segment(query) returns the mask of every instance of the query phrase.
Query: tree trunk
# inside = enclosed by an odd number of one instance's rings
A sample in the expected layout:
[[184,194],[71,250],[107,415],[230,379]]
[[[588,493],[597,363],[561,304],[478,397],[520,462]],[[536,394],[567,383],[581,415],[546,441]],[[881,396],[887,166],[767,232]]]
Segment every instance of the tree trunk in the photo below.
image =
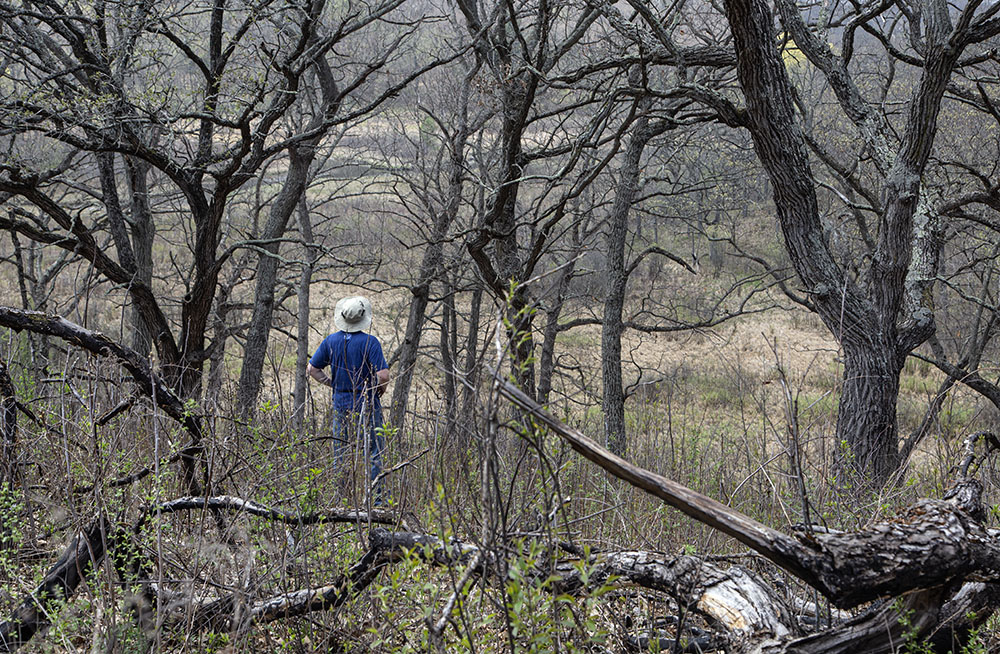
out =
[[322,99],[306,129],[314,134],[301,142],[288,146],[288,167],[284,183],[271,208],[262,236],[265,241],[259,260],[252,318],[246,341],[238,388],[236,408],[238,417],[247,418],[259,395],[265,354],[272,320],[278,261],[276,256],[281,244],[277,241],[285,232],[288,221],[306,190],[309,169],[316,155],[316,147],[328,129],[330,119],[339,107],[339,92],[328,63],[321,56],[314,63]]
[[[33,243],[27,250],[27,258],[15,230],[11,230],[10,235],[14,253],[14,258],[17,274],[18,285],[21,297],[21,303],[24,310],[41,309],[33,306],[32,298],[38,305],[37,298],[45,295],[37,291],[40,284],[34,264],[36,258],[34,252],[35,248]],[[39,337],[34,334],[29,334],[27,339],[29,359],[36,369],[40,370],[48,363],[48,348],[45,342],[35,344]],[[32,291],[29,298],[28,285],[30,280]]]
[[310,286],[316,256],[313,250],[313,231],[306,198],[303,193],[298,205],[298,216],[303,248],[302,270],[298,285],[295,382],[293,394],[293,431],[301,433],[304,425],[305,407],[308,388],[307,364],[310,356],[309,339],[310,315]]
[[260,392],[264,360],[266,354],[274,307],[274,291],[277,281],[279,241],[286,229],[290,217],[305,191],[308,169],[313,157],[313,149],[309,147],[307,155],[300,154],[297,147],[290,147],[288,171],[282,190],[275,199],[260,238],[264,241],[259,254],[252,316],[246,339],[237,392],[236,413],[243,421],[249,417]]
[[[555,370],[555,357],[554,353],[557,336],[559,332],[559,320],[564,305],[566,293],[575,270],[576,259],[572,259],[563,269],[560,274],[552,302],[546,311],[546,321],[544,329],[543,342],[539,363],[538,402],[543,405],[548,404],[552,388],[552,383]],[[574,237],[574,246],[580,247],[578,230]]]
[[479,396],[478,389],[478,364],[479,356],[478,345],[480,316],[483,291],[482,286],[477,285],[472,294],[468,325],[468,332],[466,336],[464,368],[465,379],[462,388],[461,427],[464,441],[475,429],[475,417],[476,401]]
[[[898,460],[894,411],[902,359],[932,336],[935,330],[934,292],[943,246],[943,217],[932,205],[922,181],[932,151],[944,93],[966,46],[994,37],[1000,27],[973,17],[978,5],[965,6],[961,18],[954,22],[944,2],[933,2],[917,20],[921,54],[920,81],[912,86],[904,117],[889,126],[883,108],[863,97],[849,67],[850,53],[837,53],[822,36],[811,29],[794,1],[776,0],[782,27],[829,85],[845,116],[853,123],[879,174],[881,210],[873,240],[861,231],[869,251],[841,267],[826,241],[816,200],[816,181],[811,172],[805,139],[793,105],[795,93],[776,43],[773,6],[760,0],[726,0],[725,9],[737,56],[737,74],[746,99],[746,110],[735,121],[750,130],[757,155],[770,178],[787,251],[798,276],[809,292],[812,305],[845,350],[845,386],[838,421],[838,436],[850,445],[855,468],[877,484],[885,481]],[[889,354],[879,353],[876,348],[892,346]],[[864,341],[870,337],[881,341],[868,346]],[[887,388],[876,388],[879,379]],[[853,267],[858,274],[844,272]]]
[[508,348],[514,377],[519,387],[533,399],[536,394],[536,385],[534,347],[534,311],[530,301],[525,291],[520,288],[514,291],[508,298],[508,306],[506,311]]
[[[6,362],[0,358],[0,488],[5,489],[11,489],[20,478],[20,462],[17,445],[17,403],[13,385]],[[0,530],[5,533],[9,528],[8,524],[0,525]],[[0,539],[0,547],[3,547],[4,539]]]
[[442,366],[444,370],[445,421],[444,432],[446,440],[450,440],[454,427],[457,400],[455,370],[455,341],[456,317],[454,291],[447,271],[443,271],[441,276],[444,283],[441,323],[440,340],[439,346]]
[[216,296],[212,338],[213,346],[209,359],[208,381],[205,389],[204,400],[205,406],[211,410],[213,415],[225,413],[219,403],[222,387],[226,376],[225,363],[225,355],[229,333],[228,317],[229,311],[229,299],[233,284],[224,283],[219,285]]
[[[523,390],[534,397],[535,391],[532,302],[528,296],[528,289],[521,285],[530,278],[531,270],[526,270],[520,256],[519,233],[525,230],[519,225],[518,199],[527,159],[523,150],[522,139],[539,85],[538,70],[524,68],[516,75],[512,74],[512,57],[507,45],[497,43],[491,51],[497,55],[493,64],[499,69],[492,71],[507,80],[501,84],[500,130],[498,136],[500,151],[494,192],[491,196],[475,236],[467,244],[467,249],[477,265],[489,291],[504,308],[509,353],[511,357],[514,377]],[[513,22],[513,17],[507,13],[501,20]],[[492,252],[487,254],[487,246],[492,243]],[[505,12],[510,12],[511,7],[504,7]]]
[[[403,427],[407,404],[419,347],[419,342],[422,332],[429,295],[429,283],[419,283],[411,289],[412,297],[409,314],[399,357],[390,410],[390,424],[398,429]],[[429,257],[429,251],[425,251],[425,258]]]
[[855,480],[870,477],[877,484],[884,483],[899,466],[897,421],[896,410],[899,391],[899,379],[904,358],[896,355],[896,348],[890,344],[869,343],[864,347],[844,346],[844,376],[837,420],[837,444],[846,444],[846,451],[840,452],[842,466]]
[[[131,198],[131,213],[129,223],[136,268],[136,279],[147,287],[152,288],[153,249],[155,230],[149,199],[148,183],[149,164],[141,160],[126,156],[125,161]],[[132,349],[142,355],[149,355],[152,347],[153,339],[153,327],[134,303],[130,307],[130,322],[133,329],[131,343]]]
[[470,130],[468,123],[468,104],[472,80],[478,69],[478,65],[467,74],[462,88],[455,132],[448,145],[450,151],[447,167],[448,180],[444,199],[445,205],[434,218],[433,229],[422,258],[416,283],[411,289],[413,296],[403,342],[400,348],[399,364],[391,402],[390,415],[390,424],[398,428],[402,428],[428,302],[431,283],[440,272],[444,246],[450,228],[457,217],[461,205],[465,176],[465,152]]
[[[647,115],[640,115],[635,124],[623,161],[605,236],[605,250],[607,282],[602,323],[601,357],[602,369],[602,402],[604,413],[604,438],[608,448],[620,456],[626,452],[627,439],[625,431],[624,394],[621,363],[621,339],[623,331],[623,310],[628,279],[625,257],[625,246],[628,230],[628,219],[638,186],[642,153],[655,132],[650,129]],[[651,99],[643,96],[638,103],[638,112],[644,112],[651,104]]]

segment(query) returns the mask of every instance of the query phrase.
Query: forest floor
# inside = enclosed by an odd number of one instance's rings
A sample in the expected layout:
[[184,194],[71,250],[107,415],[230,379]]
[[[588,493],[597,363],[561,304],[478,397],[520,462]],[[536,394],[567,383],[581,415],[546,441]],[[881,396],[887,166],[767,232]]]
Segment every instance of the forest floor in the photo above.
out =
[[[902,485],[871,497],[831,484],[832,439],[841,369],[836,345],[816,318],[802,311],[775,311],[739,318],[712,329],[680,334],[629,334],[625,339],[626,383],[642,382],[626,403],[630,460],[785,531],[805,518],[807,504],[813,520],[848,529],[865,525],[921,496],[939,497],[959,456],[960,439],[993,416],[970,394],[960,389],[949,399]],[[743,547],[586,463],[550,435],[519,432],[512,413],[484,387],[480,399],[481,431],[470,439],[444,432],[440,406],[441,373],[430,358],[421,362],[407,425],[389,432],[386,459],[394,511],[427,532],[482,542],[491,519],[517,535],[510,565],[532,569],[547,539],[564,538],[594,550],[639,549],[744,558]],[[29,462],[23,497],[0,497],[5,514],[27,516],[0,546],[0,609],[5,615],[32,588],[73,532],[97,514],[128,521],[147,506],[183,494],[174,465],[122,489],[71,490],[126,475],[186,440],[173,423],[141,404],[102,427],[95,422],[129,395],[118,369],[71,352],[71,364],[48,380],[17,374],[18,396],[45,421],[45,428],[24,419],[22,441]],[[259,598],[328,582],[359,559],[368,542],[361,528],[330,524],[290,529],[255,518],[232,518],[229,534],[218,535],[208,513],[160,517],[148,525],[146,547],[162,561],[164,582],[175,591],[212,598],[231,591]],[[211,463],[220,491],[294,513],[366,505],[357,452],[348,478],[332,475],[325,394],[313,387],[312,427],[295,434],[282,408],[268,403],[248,426],[223,415],[212,416]],[[163,651],[311,651],[320,643],[351,642],[380,651],[418,651],[428,612],[441,612],[457,569],[429,570],[418,560],[408,560],[343,609],[239,634],[171,632],[164,636]],[[95,582],[73,601],[48,637],[35,639],[25,651],[42,652],[92,648],[95,630],[104,629],[99,649],[119,651],[138,640],[119,587]],[[560,352],[583,372],[561,378],[550,410],[594,439],[601,440],[599,325],[577,328],[559,336]],[[487,643],[476,651],[500,651],[505,638],[497,612],[501,594],[522,593],[525,604],[511,607],[511,617],[546,637],[562,638],[554,619],[570,618],[552,596],[511,581],[506,588],[484,586],[470,593],[467,631]],[[315,298],[314,347],[326,333],[337,297],[363,291],[377,303],[376,332],[392,352],[405,326],[406,291],[370,292],[333,285]],[[647,597],[618,591],[604,599],[601,591],[577,604],[596,621],[578,633],[617,633],[622,614],[637,624],[650,624],[666,610]],[[903,434],[917,426],[942,377],[928,366],[914,360],[904,370],[899,415]],[[503,492],[487,500],[482,470],[488,416],[500,419],[494,462]],[[294,347],[275,338],[271,384],[277,399],[287,395],[293,375]],[[789,451],[797,444],[803,456],[804,496],[791,473]],[[744,563],[771,576],[774,570],[748,558]],[[431,354],[438,335],[430,329],[424,338]],[[483,340],[497,320],[486,312]],[[988,487],[996,487],[996,471],[984,470]]]

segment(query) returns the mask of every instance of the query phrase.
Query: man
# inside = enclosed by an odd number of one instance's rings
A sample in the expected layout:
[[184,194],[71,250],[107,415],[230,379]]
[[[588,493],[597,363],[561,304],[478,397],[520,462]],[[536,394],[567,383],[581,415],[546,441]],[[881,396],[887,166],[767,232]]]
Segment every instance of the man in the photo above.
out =
[[[381,472],[381,457],[385,444],[381,429],[383,421],[380,399],[386,389],[390,376],[381,345],[376,337],[367,333],[373,318],[372,305],[367,298],[358,296],[340,299],[335,308],[334,323],[338,331],[326,337],[308,363],[307,372],[314,379],[325,385],[333,386],[333,402],[334,467],[339,468],[343,461],[345,451],[350,443],[359,440],[367,448],[370,464],[370,480],[374,482]],[[384,505],[385,498],[380,480],[372,490],[373,504]],[[329,375],[323,370],[328,366],[332,369]]]

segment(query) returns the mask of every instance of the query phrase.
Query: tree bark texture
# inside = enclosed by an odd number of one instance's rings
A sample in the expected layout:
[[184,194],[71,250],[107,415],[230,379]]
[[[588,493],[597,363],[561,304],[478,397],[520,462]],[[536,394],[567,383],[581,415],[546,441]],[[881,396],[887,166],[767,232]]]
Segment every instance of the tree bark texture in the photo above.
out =
[[282,189],[274,200],[261,236],[263,242],[258,260],[253,310],[244,350],[238,386],[236,407],[237,415],[246,421],[257,400],[261,386],[263,366],[272,321],[280,239],[284,234],[289,220],[305,193],[310,167],[316,155],[316,148],[330,125],[330,120],[339,108],[341,96],[328,62],[321,55],[314,63],[321,92],[321,102],[305,131],[313,135],[301,142],[288,146],[288,168]]
[[300,434],[304,426],[309,379],[306,370],[310,354],[309,340],[310,324],[310,289],[312,276],[317,257],[312,246],[314,239],[308,204],[304,194],[298,201],[298,218],[302,240],[302,268],[297,289],[296,363],[293,397],[293,430]]
[[625,455],[627,444],[624,404],[625,399],[621,360],[621,340],[624,329],[623,315],[628,276],[625,249],[628,232],[628,218],[639,184],[641,158],[647,144],[656,132],[650,129],[649,119],[644,113],[652,104],[651,98],[639,99],[637,109],[640,114],[634,125],[621,167],[605,235],[606,289],[602,321],[601,345],[602,387],[602,405],[604,413],[604,436],[608,449],[620,455]]
[[17,445],[17,403],[14,388],[7,363],[0,357],[0,484],[7,488],[12,488],[20,476],[20,463]]
[[463,438],[466,442],[475,429],[475,414],[478,395],[479,369],[479,329],[483,290],[481,286],[477,285],[472,292],[470,302],[471,306],[468,323],[468,330],[465,340],[464,380],[462,390],[461,426]]
[[[538,400],[541,405],[548,405],[553,386],[553,379],[556,367],[556,358],[555,353],[557,337],[560,331],[559,321],[564,307],[567,292],[575,271],[577,259],[573,259],[562,266],[552,299],[546,307],[545,325],[543,331],[543,339],[539,363],[538,386]],[[574,228],[574,251],[582,251],[578,228]]]
[[[153,248],[155,236],[155,229],[149,197],[148,177],[151,167],[147,162],[126,155],[124,159],[127,173],[131,210],[129,224],[136,265],[136,278],[145,286],[152,288],[153,258]],[[154,326],[148,323],[142,313],[133,304],[130,314],[130,321],[133,331],[131,346],[133,350],[142,355],[149,355],[152,346]]]
[[859,348],[845,347],[843,385],[838,413],[837,448],[847,445],[836,456],[848,473],[845,479],[864,480],[869,474],[876,480],[887,480],[899,466],[898,435],[896,407],[899,391],[900,375],[905,359],[898,356],[896,348],[874,345]]
[[456,361],[457,355],[457,314],[455,306],[455,290],[449,274],[446,269],[441,276],[443,291],[441,325],[439,336],[439,350],[444,376],[444,423],[442,431],[446,440],[450,440],[454,430],[457,405]]

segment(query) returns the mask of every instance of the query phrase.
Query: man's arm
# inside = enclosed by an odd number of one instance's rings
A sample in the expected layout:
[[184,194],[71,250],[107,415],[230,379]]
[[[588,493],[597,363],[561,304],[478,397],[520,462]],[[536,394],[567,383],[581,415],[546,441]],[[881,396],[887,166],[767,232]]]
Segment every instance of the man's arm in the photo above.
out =
[[311,363],[307,363],[307,374],[315,380],[326,386],[330,386],[332,383],[332,379],[324,370],[314,367]]
[[389,369],[386,368],[376,371],[376,382],[377,380],[375,391],[377,396],[380,397],[385,393],[387,385],[390,379],[390,374]]

